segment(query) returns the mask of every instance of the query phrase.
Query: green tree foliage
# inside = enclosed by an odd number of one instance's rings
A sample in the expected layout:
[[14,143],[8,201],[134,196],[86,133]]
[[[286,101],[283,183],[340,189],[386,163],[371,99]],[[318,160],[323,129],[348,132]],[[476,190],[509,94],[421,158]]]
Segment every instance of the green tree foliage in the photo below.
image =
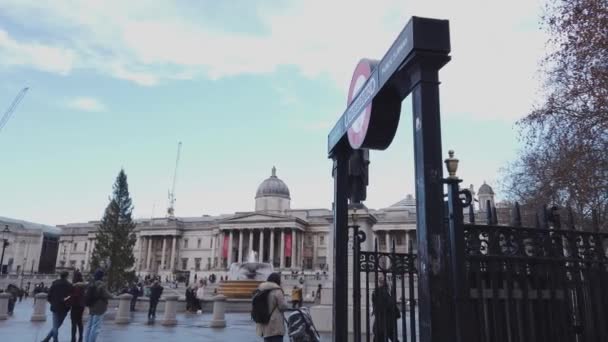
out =
[[505,170],[505,189],[512,199],[530,205],[545,203],[572,207],[579,224],[587,229],[595,228],[608,229],[608,0],[549,0],[542,22],[550,37],[548,44],[550,52],[544,60],[542,72],[546,81],[543,100],[540,105],[518,123],[522,140],[525,144],[518,159]]
[[91,271],[94,272],[100,268],[104,269],[107,277],[108,287],[112,290],[117,290],[127,282],[131,280],[133,276],[132,268],[135,262],[133,250],[136,241],[136,237],[134,231],[136,225],[133,221],[132,216],[133,207],[128,188],[127,177],[122,168],[117,177],[113,188],[113,192],[96,234],[96,239],[91,261]]

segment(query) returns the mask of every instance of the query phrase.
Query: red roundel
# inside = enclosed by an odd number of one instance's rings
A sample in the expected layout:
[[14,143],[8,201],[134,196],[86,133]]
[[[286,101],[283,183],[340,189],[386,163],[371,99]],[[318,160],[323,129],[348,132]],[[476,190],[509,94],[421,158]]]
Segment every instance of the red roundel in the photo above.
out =
[[[371,102],[362,112],[358,118],[354,121],[349,129],[348,128],[347,134],[349,142],[352,148],[356,149],[360,148],[364,141],[368,129],[372,107]],[[349,105],[364,85],[372,72],[372,61],[365,59],[360,60],[353,73],[348,95],[347,105]]]

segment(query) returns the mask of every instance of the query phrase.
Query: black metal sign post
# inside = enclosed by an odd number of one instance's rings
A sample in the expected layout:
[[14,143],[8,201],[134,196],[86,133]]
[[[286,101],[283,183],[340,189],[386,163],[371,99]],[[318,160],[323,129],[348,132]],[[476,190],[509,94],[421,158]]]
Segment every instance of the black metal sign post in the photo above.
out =
[[449,21],[412,17],[381,61],[371,64],[374,68],[328,136],[328,154],[334,161],[334,236],[333,341],[347,341],[348,335],[348,269],[347,249],[348,239],[348,159],[354,149],[363,148],[385,150],[393,140],[398,125],[402,100],[409,94],[413,93],[413,118],[415,150],[418,250],[420,263],[419,274],[419,320],[421,341],[428,342],[452,341],[454,331],[449,288],[448,267],[443,199],[441,138],[438,70],[450,60]]

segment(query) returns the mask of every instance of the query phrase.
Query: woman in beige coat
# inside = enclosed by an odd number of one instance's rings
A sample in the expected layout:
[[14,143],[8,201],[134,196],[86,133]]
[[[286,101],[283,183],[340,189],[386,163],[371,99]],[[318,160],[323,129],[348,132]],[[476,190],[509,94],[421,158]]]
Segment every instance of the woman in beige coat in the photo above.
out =
[[279,273],[271,273],[268,278],[267,281],[260,284],[258,289],[262,291],[267,290],[272,290],[268,295],[268,307],[272,313],[267,324],[256,324],[257,335],[264,338],[264,342],[282,342],[285,331],[283,312],[289,308],[285,300],[283,291],[281,287],[281,278]]

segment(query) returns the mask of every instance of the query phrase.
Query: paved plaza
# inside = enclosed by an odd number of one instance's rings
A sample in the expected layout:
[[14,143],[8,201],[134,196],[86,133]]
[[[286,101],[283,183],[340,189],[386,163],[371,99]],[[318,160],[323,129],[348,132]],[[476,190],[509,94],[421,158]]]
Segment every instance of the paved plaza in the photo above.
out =
[[[118,325],[113,322],[115,310],[109,310],[105,317],[105,321],[100,334],[99,342],[142,341],[148,342],[157,341],[170,341],[174,342],[183,341],[228,341],[249,342],[262,341],[255,334],[255,326],[248,313],[226,313],[227,328],[218,329],[210,328],[211,313],[205,313],[201,315],[178,313],[178,325],[173,327],[165,327],[160,324],[163,314],[160,310],[157,314],[157,320],[155,324],[147,324],[146,312],[136,312],[132,317],[132,323],[125,325]],[[38,323],[29,321],[33,310],[33,302],[31,298],[16,305],[14,315],[7,320],[0,322],[0,340],[14,342],[40,342],[51,327],[51,312],[47,311],[47,321]],[[69,314],[59,332],[61,342],[70,341],[71,325]],[[330,335],[322,337],[322,341],[331,341]]]

